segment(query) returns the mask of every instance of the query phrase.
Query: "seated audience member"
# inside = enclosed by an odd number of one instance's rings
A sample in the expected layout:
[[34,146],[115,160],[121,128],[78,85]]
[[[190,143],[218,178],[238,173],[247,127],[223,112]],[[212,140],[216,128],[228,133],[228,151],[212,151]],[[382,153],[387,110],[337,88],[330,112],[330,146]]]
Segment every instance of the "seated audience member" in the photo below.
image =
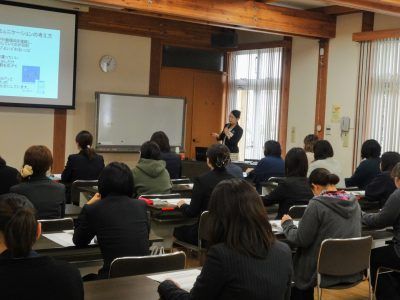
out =
[[341,165],[337,160],[333,158],[334,152],[332,147],[328,140],[320,140],[315,143],[314,150],[314,161],[309,165],[308,174],[308,178],[312,171],[318,168],[323,168],[327,169],[331,173],[336,174],[339,178],[338,187],[342,188],[346,186],[342,175],[342,169]]
[[365,191],[365,199],[372,202],[377,201],[380,205],[381,208],[389,197],[396,189],[393,179],[391,176],[391,172],[395,165],[400,162],[400,154],[396,152],[385,152],[381,158],[381,163],[380,167],[382,172],[378,175],[366,186]]
[[110,264],[116,258],[126,256],[141,256],[149,254],[149,226],[147,216],[147,209],[146,205],[143,201],[131,198],[133,191],[133,181],[132,174],[128,166],[122,163],[114,162],[106,166],[100,175],[98,184],[99,192],[83,208],[77,220],[73,237],[74,244],[78,246],[87,246],[96,235],[101,250],[104,261],[103,268],[99,270],[99,278],[108,278]]
[[48,178],[46,174],[51,168],[53,161],[52,155],[49,149],[45,146],[32,146],[25,151],[23,167],[21,171],[22,181],[20,184],[13,186],[9,191],[26,196],[36,209],[38,219],[51,219],[64,217],[65,209],[65,188],[63,184],[57,183]]
[[18,171],[14,168],[10,167],[6,165],[6,161],[0,156],[0,195],[3,194],[8,193],[11,187],[19,183],[19,176]]
[[172,281],[167,280],[160,284],[158,290],[162,299],[170,300],[177,299],[245,299],[250,300],[273,299],[285,299],[290,293],[291,276],[292,272],[291,257],[291,251],[287,245],[276,240],[266,216],[260,197],[254,188],[248,183],[239,179],[223,180],[216,186],[211,196],[209,208],[210,215],[208,221],[211,248],[210,246],[205,264],[192,289],[189,293],[181,289]]
[[[398,163],[393,169],[391,174],[397,189],[390,196],[385,203],[382,209],[377,213],[363,213],[362,218],[363,224],[376,228],[383,228],[393,226],[393,238],[392,242],[386,246],[372,249],[370,261],[371,269],[371,282],[375,284],[376,273],[378,268],[381,267],[393,268],[399,270],[400,268],[400,163]],[[383,280],[379,279],[378,286],[378,290],[376,292],[377,299],[398,299],[400,295],[400,283],[394,275],[389,274],[389,275],[382,276]],[[394,280],[389,279],[394,276]],[[397,288],[396,286],[392,283],[397,283]]]
[[345,179],[346,187],[350,187],[355,186],[359,188],[364,190],[367,185],[380,173],[380,165],[381,145],[375,140],[371,139],[364,142],[361,149],[361,158],[363,159],[359,165],[356,169],[352,177]]
[[166,163],[166,168],[169,174],[171,179],[177,179],[181,178],[182,166],[181,159],[180,155],[173,152],[171,152],[169,141],[169,139],[163,131],[159,131],[152,134],[150,141],[155,143],[159,146],[161,153],[161,160],[164,160]]
[[[338,176],[330,173],[327,169],[318,168],[313,170],[309,178],[310,185],[315,197],[310,201],[297,229],[289,215],[284,215],[281,221],[285,236],[289,242],[298,247],[294,260],[294,278],[295,286],[292,290],[292,299],[313,299],[314,289],[317,282],[317,261],[318,255],[322,241],[328,238],[352,238],[361,236],[361,210],[356,198],[342,191],[337,191],[335,186],[339,181]],[[322,285],[329,286],[341,283],[350,283],[355,282],[362,278],[362,273],[343,277],[322,276]]]
[[[193,179],[194,184],[191,201],[189,205],[182,201],[178,202],[178,206],[185,216],[193,218],[199,218],[202,212],[206,211],[208,209],[208,205],[211,194],[217,184],[223,180],[233,178],[233,176],[227,172],[226,167],[230,161],[230,153],[228,148],[222,144],[214,144],[207,149],[207,165],[211,170],[204,174]],[[198,245],[198,223],[191,225],[174,228],[174,235],[178,240],[190,243],[194,245]]]
[[319,139],[317,135],[313,134],[308,134],[304,139],[304,149],[306,153],[309,166],[314,160],[314,146],[315,144],[318,140]]
[[149,141],[144,143],[141,147],[140,159],[136,167],[132,170],[134,183],[134,194],[136,195],[169,193],[171,188],[171,183],[169,174],[166,168],[166,162],[161,159],[161,154],[159,146],[155,143]]
[[33,245],[40,236],[41,232],[41,225],[36,221],[35,212],[32,205],[24,196],[15,194],[5,194],[0,197],[0,279],[1,299],[18,300],[38,299],[45,300],[51,300],[55,299],[66,300],[72,299],[77,300],[84,299],[84,295],[82,281],[79,270],[65,262],[57,261],[50,257],[46,256],[41,256],[32,250]]
[[270,140],[265,143],[264,148],[264,153],[265,157],[261,159],[257,165],[254,170],[250,169],[249,177],[254,178],[254,182],[259,193],[261,192],[261,183],[267,181],[271,177],[283,177],[285,172],[284,163],[283,159],[281,157],[281,145],[276,141]]
[[307,205],[310,199],[314,197],[307,178],[308,162],[306,154],[304,150],[300,148],[292,148],[287,154],[285,158],[285,173],[286,177],[284,181],[277,186],[269,195],[265,196],[263,200],[265,205],[270,205],[275,203],[279,203],[278,213],[275,219],[281,219],[283,215],[288,213],[290,207],[294,205]]
[[66,165],[61,177],[62,182],[67,185],[66,189],[67,199],[70,203],[70,184],[77,180],[97,180],[101,171],[103,170],[104,166],[104,161],[103,156],[97,154],[92,147],[93,138],[90,132],[86,131],[82,131],[77,134],[75,139],[79,152],[78,154],[69,155]]

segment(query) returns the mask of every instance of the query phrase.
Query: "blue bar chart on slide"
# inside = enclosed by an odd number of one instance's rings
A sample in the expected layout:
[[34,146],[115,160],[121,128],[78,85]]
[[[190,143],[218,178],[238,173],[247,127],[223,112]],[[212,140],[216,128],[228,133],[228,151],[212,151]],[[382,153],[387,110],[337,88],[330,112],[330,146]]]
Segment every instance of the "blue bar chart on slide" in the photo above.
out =
[[51,99],[58,99],[58,94],[59,66],[60,62],[60,30],[0,24],[0,95],[14,97],[37,97]]

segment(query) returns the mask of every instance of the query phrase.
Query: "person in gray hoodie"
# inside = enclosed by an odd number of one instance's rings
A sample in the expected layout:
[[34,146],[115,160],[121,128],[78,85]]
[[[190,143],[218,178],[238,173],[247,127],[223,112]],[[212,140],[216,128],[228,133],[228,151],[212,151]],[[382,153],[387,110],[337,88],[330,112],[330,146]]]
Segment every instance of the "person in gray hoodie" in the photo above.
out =
[[[384,267],[396,269],[400,269],[400,163],[397,163],[395,167],[392,170],[391,174],[397,189],[391,194],[381,210],[377,213],[362,213],[362,221],[364,225],[376,228],[384,228],[389,226],[393,226],[394,234],[393,241],[386,246],[372,249],[370,262],[371,266],[371,283],[375,283],[376,274],[378,267]],[[380,279],[378,283],[378,288],[375,292],[377,299],[399,299],[400,293],[400,286],[399,277],[394,274],[387,274]]]
[[[317,259],[321,244],[325,239],[334,238],[352,238],[361,236],[361,210],[356,198],[342,191],[338,191],[335,186],[339,181],[339,177],[322,168],[317,168],[310,173],[309,182],[315,197],[311,199],[297,228],[294,224],[289,215],[284,215],[281,221],[285,236],[289,242],[298,247],[294,260],[294,279],[295,285],[292,289],[291,299],[313,299],[314,290],[317,280]],[[326,287],[341,283],[352,283],[362,279],[362,274],[361,273],[343,277],[323,276],[321,286]]]
[[141,147],[141,154],[139,162],[132,171],[133,175],[135,196],[147,194],[158,194],[169,193],[171,188],[170,176],[166,168],[166,162],[161,159],[161,152],[159,146],[154,142],[147,141]]

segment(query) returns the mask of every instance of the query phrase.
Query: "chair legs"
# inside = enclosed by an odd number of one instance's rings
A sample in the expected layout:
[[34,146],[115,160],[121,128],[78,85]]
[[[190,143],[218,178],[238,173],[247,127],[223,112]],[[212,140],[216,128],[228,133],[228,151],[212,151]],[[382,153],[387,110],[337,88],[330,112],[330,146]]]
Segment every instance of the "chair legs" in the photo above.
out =
[[317,288],[318,300],[321,300],[322,298],[322,290],[320,286],[321,282],[321,276],[318,272],[317,277]]

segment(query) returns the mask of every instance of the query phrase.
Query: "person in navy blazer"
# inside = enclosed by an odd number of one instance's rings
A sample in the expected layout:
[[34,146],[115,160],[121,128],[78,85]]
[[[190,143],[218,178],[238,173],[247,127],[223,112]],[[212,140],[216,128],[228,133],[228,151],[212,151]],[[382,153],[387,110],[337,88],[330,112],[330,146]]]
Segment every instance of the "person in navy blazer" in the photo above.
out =
[[69,155],[67,163],[61,177],[61,181],[66,185],[67,202],[70,202],[70,186],[74,181],[79,180],[97,180],[100,174],[104,167],[104,161],[103,156],[96,154],[92,147],[93,138],[90,132],[86,131],[80,131],[75,140],[80,153]]

